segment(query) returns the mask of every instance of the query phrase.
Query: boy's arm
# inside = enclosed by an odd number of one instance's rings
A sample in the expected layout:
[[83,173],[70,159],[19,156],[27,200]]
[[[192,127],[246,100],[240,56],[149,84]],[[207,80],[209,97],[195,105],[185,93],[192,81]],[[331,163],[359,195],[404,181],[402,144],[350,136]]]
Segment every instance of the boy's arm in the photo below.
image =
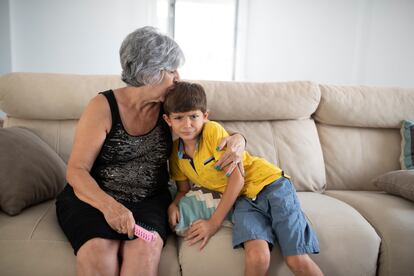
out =
[[181,199],[190,189],[190,185],[188,180],[183,180],[185,181],[176,181],[177,191],[177,192],[174,199],[168,208],[168,217],[170,225],[173,227],[179,223],[179,218],[180,216],[179,211],[178,204]]
[[190,185],[188,180],[183,180],[185,181],[176,181],[177,191],[177,192],[173,201],[172,204],[174,204],[177,206],[182,197],[190,190]]
[[230,176],[229,176],[227,185],[219,204],[217,208],[209,220],[198,220],[192,224],[185,239],[189,241],[189,245],[192,245],[202,240],[202,242],[200,246],[200,250],[204,248],[208,241],[210,237],[216,233],[227,214],[231,209],[244,185],[244,179],[239,170],[234,170]]

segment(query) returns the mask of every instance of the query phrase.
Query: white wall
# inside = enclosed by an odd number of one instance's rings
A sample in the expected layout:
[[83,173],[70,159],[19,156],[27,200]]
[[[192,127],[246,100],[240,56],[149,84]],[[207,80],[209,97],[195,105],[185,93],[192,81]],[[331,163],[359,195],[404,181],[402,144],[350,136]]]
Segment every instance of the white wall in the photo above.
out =
[[323,0],[263,0],[259,1],[249,1],[249,13],[246,38],[244,79],[254,81],[311,80],[324,83],[341,84],[356,84],[384,86],[399,86],[414,87],[414,1],[406,0],[345,0],[341,1]]
[[[323,83],[341,84],[414,87],[414,1],[405,0],[238,0],[245,8],[241,17],[243,21],[239,30],[239,47],[236,76],[237,80],[263,81],[311,80]],[[89,74],[120,74],[118,56],[119,45],[126,34],[138,27],[145,25],[165,24],[166,20],[158,18],[160,7],[166,8],[167,0],[23,0],[0,0],[1,35],[0,52],[2,73],[9,71],[51,72]],[[7,25],[7,11],[9,11],[9,29]]]
[[12,71],[50,72],[65,73],[96,74],[119,74],[121,69],[118,57],[119,47],[124,37],[136,28],[153,23],[155,2],[144,0],[38,0],[34,1],[22,0],[12,0],[10,4],[11,43],[13,47],[12,56]]
[[[9,6],[9,0],[0,0],[0,75],[11,71],[11,50],[10,29]],[[2,115],[0,112],[0,116]]]

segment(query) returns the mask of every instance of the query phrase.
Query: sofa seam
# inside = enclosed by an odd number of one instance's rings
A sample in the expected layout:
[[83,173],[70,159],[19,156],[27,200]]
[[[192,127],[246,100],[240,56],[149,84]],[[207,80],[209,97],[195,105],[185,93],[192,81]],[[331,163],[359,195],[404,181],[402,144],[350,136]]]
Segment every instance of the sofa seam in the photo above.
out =
[[15,242],[43,242],[60,243],[70,243],[67,241],[56,241],[44,239],[38,239],[40,240],[34,239],[29,240],[17,239],[11,239],[9,240],[0,240],[0,243]]
[[272,122],[268,122],[268,123],[270,126],[271,132],[274,148],[274,150],[276,158],[277,164],[275,164],[279,167],[281,167],[279,154],[277,153],[279,152],[276,141],[274,133],[274,124],[273,126]]
[[32,230],[29,236],[29,240],[32,240],[34,234],[38,226],[52,206],[51,204],[44,212],[36,222],[32,229]]
[[57,126],[57,131],[56,136],[57,134],[56,142],[55,146],[57,154],[60,156],[60,147],[59,149],[60,142],[61,126],[61,122],[59,119]]

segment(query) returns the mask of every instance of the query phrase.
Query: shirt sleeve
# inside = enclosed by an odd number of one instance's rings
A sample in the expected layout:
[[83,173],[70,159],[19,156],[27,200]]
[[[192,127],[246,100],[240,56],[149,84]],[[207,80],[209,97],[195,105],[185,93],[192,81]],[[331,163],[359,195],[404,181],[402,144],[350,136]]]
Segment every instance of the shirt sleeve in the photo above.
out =
[[209,121],[204,125],[203,134],[203,138],[206,142],[211,152],[212,152],[216,153],[214,154],[215,158],[220,158],[224,151],[222,151],[218,152],[216,149],[220,143],[223,138],[229,136],[229,135],[225,129],[218,123],[213,121]]
[[171,179],[175,180],[176,181],[183,181],[188,180],[187,176],[182,172],[179,166],[178,152],[178,148],[177,143],[174,143],[173,149],[169,160],[169,170]]

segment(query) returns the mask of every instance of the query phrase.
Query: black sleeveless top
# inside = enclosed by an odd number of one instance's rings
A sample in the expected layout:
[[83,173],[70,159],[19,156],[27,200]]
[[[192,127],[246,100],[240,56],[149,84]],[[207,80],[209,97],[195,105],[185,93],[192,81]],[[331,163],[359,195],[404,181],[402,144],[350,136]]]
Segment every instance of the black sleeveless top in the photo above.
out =
[[128,134],[123,125],[120,116],[116,99],[112,90],[99,93],[106,97],[110,106],[112,117],[112,124],[110,132],[107,135],[100,152],[97,157],[91,170],[91,175],[102,189],[117,200],[121,202],[139,202],[164,190],[168,189],[168,183],[169,177],[167,163],[172,147],[172,137],[169,127],[162,118],[163,111],[161,107],[157,122],[154,128],[144,135],[134,136]]

